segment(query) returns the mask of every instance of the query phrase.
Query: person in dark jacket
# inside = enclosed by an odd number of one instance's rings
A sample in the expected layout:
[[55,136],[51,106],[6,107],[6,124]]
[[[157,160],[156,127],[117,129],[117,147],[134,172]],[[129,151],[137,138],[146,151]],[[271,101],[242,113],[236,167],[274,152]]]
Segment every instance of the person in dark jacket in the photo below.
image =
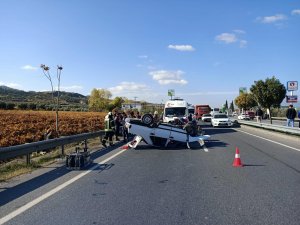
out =
[[121,114],[118,113],[118,111],[115,111],[114,116],[113,114],[115,129],[115,133],[116,141],[119,141],[120,132],[120,128],[122,124],[121,123],[122,119],[121,118]]
[[109,112],[105,117],[104,124],[105,122],[105,135],[103,141],[102,139],[102,144],[106,149],[107,145],[106,144],[107,140],[109,141],[109,145],[111,146],[113,145],[113,141],[112,138],[115,132],[114,130],[115,128],[114,120],[113,116],[111,112]]
[[190,148],[189,143],[189,136],[196,136],[198,132],[198,130],[196,129],[198,129],[196,120],[193,121],[190,117],[190,120],[184,125],[183,129],[186,130],[186,134],[187,138],[186,143],[188,148]]
[[256,112],[256,114],[257,122],[261,123],[262,118],[263,114],[263,112],[261,108],[258,108]]
[[289,106],[289,107],[286,112],[287,122],[287,126],[295,127],[294,126],[294,120],[296,116],[296,112],[297,113],[295,109],[294,109],[292,104],[290,105]]
[[300,129],[300,110],[298,108],[298,116],[299,122],[298,120],[299,127]]

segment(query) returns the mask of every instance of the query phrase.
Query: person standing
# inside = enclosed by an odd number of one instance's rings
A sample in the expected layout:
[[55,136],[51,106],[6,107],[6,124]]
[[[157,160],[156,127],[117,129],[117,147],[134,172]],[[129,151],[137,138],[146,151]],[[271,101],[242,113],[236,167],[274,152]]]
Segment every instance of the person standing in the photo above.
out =
[[115,133],[116,141],[119,141],[120,130],[121,124],[121,115],[116,111],[115,110],[114,119],[115,129]]
[[160,121],[160,119],[157,111],[155,111],[153,117],[153,119],[154,123],[158,124]]
[[300,129],[300,109],[298,109],[298,120],[299,118],[298,123]]
[[140,115],[139,111],[137,111],[135,116],[137,119],[141,119],[141,115]]
[[261,108],[258,108],[256,112],[256,114],[257,122],[261,123],[263,114],[263,110],[262,112]]
[[127,142],[129,138],[129,134],[128,129],[126,126],[126,121],[125,121],[127,117],[126,113],[124,112],[123,111],[122,118],[122,128],[123,138],[123,142]]
[[289,106],[289,107],[286,112],[287,122],[287,126],[290,127],[288,126],[294,127],[294,120],[296,116],[296,110],[294,109],[292,104],[290,105]]
[[103,141],[102,139],[102,144],[106,149],[107,145],[106,146],[107,139],[109,142],[109,146],[112,146],[113,144],[112,138],[114,134],[114,129],[115,127],[114,120],[113,116],[111,112],[109,112],[105,117],[104,124],[105,122],[105,135]]

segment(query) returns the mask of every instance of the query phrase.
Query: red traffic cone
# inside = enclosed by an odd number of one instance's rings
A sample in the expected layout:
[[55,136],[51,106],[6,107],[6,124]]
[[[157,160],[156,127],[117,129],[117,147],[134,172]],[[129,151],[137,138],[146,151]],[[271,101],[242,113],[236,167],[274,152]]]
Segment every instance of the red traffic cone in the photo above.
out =
[[235,160],[234,158],[233,165],[235,167],[242,167],[243,165],[241,161],[240,156],[239,150],[236,146]]

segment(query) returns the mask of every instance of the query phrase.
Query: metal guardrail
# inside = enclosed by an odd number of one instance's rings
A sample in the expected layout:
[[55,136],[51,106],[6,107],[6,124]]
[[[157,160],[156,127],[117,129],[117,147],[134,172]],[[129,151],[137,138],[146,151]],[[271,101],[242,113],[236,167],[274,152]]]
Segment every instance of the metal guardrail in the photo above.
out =
[[62,147],[62,156],[64,153],[64,145],[70,144],[76,142],[85,141],[85,147],[87,147],[86,144],[86,140],[98,137],[101,137],[106,132],[102,131],[97,131],[99,132],[87,133],[81,134],[63,137],[42,141],[25,144],[7,147],[0,148],[0,161],[6,160],[17,157],[26,155],[27,157],[27,163],[30,163],[30,157],[31,153],[40,151],[47,150],[60,146]]
[[[272,117],[272,120],[276,120],[285,121],[288,119],[285,117]],[[294,120],[295,122],[299,122],[300,120],[300,119],[296,118]]]
[[[277,131],[281,132],[295,135],[299,135],[300,137],[300,128],[294,127],[290,127],[279,125],[270,124],[264,123],[260,123],[252,121],[238,120],[238,123],[241,124],[250,126],[257,127],[270,130]],[[273,120],[273,117],[272,118]]]

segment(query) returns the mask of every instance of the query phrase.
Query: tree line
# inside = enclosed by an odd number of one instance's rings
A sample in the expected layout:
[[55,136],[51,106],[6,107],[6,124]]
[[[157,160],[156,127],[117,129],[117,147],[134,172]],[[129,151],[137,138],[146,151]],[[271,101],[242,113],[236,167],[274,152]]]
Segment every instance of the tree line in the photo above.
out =
[[[0,109],[3,110],[12,110],[16,109],[23,110],[38,110],[51,111],[55,110],[56,106],[52,104],[46,104],[40,103],[42,104],[36,103],[17,103],[5,102],[1,101],[0,104]],[[61,104],[59,108],[60,111],[88,111],[88,109],[87,105],[80,105],[76,104],[74,105],[70,104],[66,105]]]
[[277,79],[273,76],[272,78],[266,78],[263,82],[263,80],[254,81],[254,83],[251,87],[249,93],[241,93],[235,100],[235,104],[241,109],[248,110],[255,107],[261,107],[268,110],[270,112],[269,116],[272,124],[272,117],[271,112],[272,112],[271,108],[279,108],[282,102],[286,96],[286,89],[284,85]]

